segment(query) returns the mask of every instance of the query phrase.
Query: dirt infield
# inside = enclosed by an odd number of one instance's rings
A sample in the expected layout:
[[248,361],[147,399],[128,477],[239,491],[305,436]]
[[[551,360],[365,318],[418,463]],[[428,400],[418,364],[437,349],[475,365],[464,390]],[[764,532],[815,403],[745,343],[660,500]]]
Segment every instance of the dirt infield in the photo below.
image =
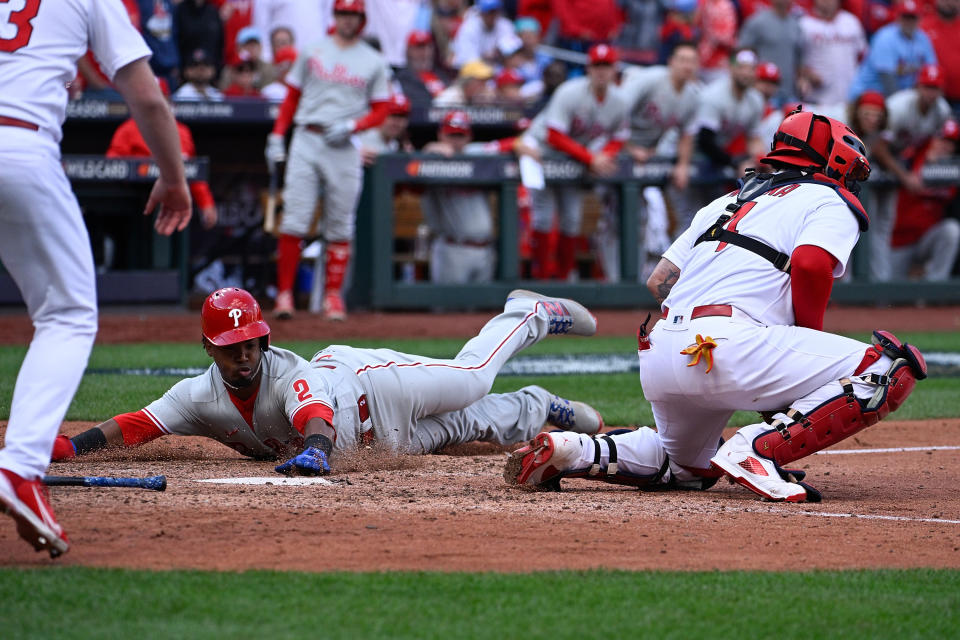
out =
[[[678,569],[762,569],[960,567],[960,450],[934,448],[960,446],[960,419],[919,422],[883,422],[834,448],[859,452],[812,456],[799,462],[826,500],[820,504],[787,505],[762,502],[743,488],[722,482],[708,492],[646,492],[579,480],[566,482],[562,493],[532,492],[506,486],[501,477],[505,449],[474,443],[439,455],[397,458],[366,451],[338,463],[337,484],[322,486],[244,486],[199,483],[201,479],[232,477],[277,477],[271,463],[249,461],[217,443],[196,438],[167,437],[134,451],[105,453],[77,462],[53,465],[50,472],[60,475],[168,476],[169,488],[163,493],[119,489],[53,488],[52,501],[75,546],[56,564],[161,569],[387,570],[391,569],[520,571],[569,568]],[[386,335],[467,337],[485,321],[487,314],[367,316],[353,317],[348,325],[325,323],[307,315],[275,327],[275,339]],[[911,330],[960,329],[960,311],[954,307],[922,310],[831,310],[827,330],[866,330],[876,326]],[[102,318],[100,341],[193,340],[198,331],[196,313],[138,317],[105,313]],[[54,562],[20,542],[8,520],[0,520],[0,566],[44,566]],[[636,313],[600,313],[601,334],[631,334]],[[29,328],[19,316],[0,316],[0,337],[15,344],[29,340]],[[72,422],[63,429],[72,435],[91,425]],[[924,447],[917,451],[874,451],[894,447]]]

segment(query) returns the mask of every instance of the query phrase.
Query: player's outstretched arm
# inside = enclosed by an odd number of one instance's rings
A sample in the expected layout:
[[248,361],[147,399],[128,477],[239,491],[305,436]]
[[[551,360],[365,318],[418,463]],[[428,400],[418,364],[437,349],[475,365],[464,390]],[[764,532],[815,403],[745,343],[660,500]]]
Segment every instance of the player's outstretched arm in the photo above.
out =
[[55,441],[52,456],[52,461],[62,461],[110,447],[124,446],[124,440],[120,426],[114,419],[110,419],[72,438],[60,434]]
[[145,58],[133,62],[119,69],[114,78],[115,85],[129,106],[132,115],[158,166],[160,174],[150,194],[144,213],[149,216],[159,204],[160,209],[154,224],[156,231],[164,236],[186,228],[192,213],[190,193],[186,182],[179,136],[173,115]]
[[336,433],[332,426],[326,420],[315,417],[307,421],[304,430],[305,439],[303,451],[274,468],[276,472],[288,475],[325,475],[330,473],[329,459],[332,454]]

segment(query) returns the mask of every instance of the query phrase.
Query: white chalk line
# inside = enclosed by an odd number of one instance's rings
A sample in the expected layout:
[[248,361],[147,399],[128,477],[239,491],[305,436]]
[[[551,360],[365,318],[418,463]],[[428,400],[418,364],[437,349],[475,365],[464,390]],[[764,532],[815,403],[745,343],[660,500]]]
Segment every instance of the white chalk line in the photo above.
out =
[[766,513],[777,515],[791,515],[814,516],[833,518],[844,518],[874,520],[923,523],[950,524],[960,524],[960,520],[936,518],[924,518],[901,516],[894,516],[874,514],[839,513],[812,511],[792,511],[780,509],[782,510],[771,510]]
[[882,448],[825,450],[817,452],[815,455],[837,455],[867,453],[885,453],[908,452],[918,452],[938,450],[960,450],[960,446],[924,446],[919,447],[904,447]]
[[338,484],[319,477],[280,477],[276,478],[270,477],[230,477],[225,478],[198,479],[194,482],[205,483],[243,485],[271,485],[294,486],[319,485],[329,485]]

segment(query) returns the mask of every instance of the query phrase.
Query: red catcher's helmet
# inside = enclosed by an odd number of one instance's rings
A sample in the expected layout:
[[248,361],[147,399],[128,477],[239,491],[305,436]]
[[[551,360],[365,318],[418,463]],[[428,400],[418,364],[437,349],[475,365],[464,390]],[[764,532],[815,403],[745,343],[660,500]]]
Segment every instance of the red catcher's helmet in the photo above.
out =
[[338,12],[353,13],[361,14],[365,16],[365,4],[364,0],[335,0],[333,9],[334,13]]
[[760,162],[789,165],[823,175],[854,191],[857,182],[868,180],[870,173],[870,166],[866,156],[866,148],[858,136],[845,124],[835,119],[798,109],[787,116],[782,122],[771,145],[771,150]]
[[269,346],[270,328],[264,320],[260,306],[250,293],[240,288],[222,288],[210,294],[203,304],[201,315],[203,336],[216,346],[226,346],[254,338],[261,338],[261,345],[264,350]]

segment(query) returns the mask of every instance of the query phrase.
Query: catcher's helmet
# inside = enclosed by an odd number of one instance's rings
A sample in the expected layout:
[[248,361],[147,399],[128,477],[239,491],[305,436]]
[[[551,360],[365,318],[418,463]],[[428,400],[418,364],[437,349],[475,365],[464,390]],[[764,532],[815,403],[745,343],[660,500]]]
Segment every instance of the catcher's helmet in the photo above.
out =
[[261,338],[261,348],[266,349],[269,345],[270,328],[264,320],[260,306],[250,293],[240,288],[222,288],[210,294],[203,304],[201,315],[203,336],[216,346],[226,346],[254,338]]
[[858,136],[845,124],[835,119],[809,112],[803,112],[799,107],[783,120],[771,144],[771,151],[760,161],[776,165],[787,165],[822,174],[851,190],[855,190],[857,182],[868,180],[870,173],[870,166],[866,156],[866,148]]

